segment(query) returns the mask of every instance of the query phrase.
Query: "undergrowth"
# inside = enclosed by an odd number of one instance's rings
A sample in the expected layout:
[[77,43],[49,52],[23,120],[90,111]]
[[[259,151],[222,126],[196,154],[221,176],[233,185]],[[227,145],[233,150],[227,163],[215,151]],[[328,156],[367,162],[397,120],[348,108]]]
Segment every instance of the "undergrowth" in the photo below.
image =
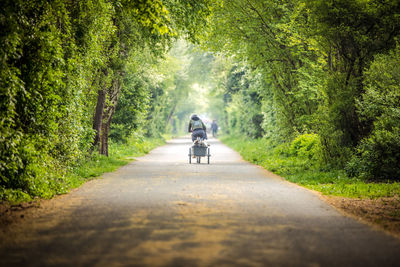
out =
[[154,148],[165,143],[165,140],[161,138],[155,139],[146,138],[140,135],[134,135],[125,143],[116,143],[110,142],[109,147],[109,157],[95,153],[91,153],[86,157],[77,161],[74,166],[72,166],[64,172],[64,175],[52,180],[54,182],[49,186],[40,187],[40,184],[37,185],[38,189],[34,192],[40,192],[36,195],[31,195],[22,190],[16,189],[7,189],[0,187],[0,201],[4,201],[13,204],[30,201],[36,198],[50,198],[58,194],[62,194],[66,193],[71,189],[78,187],[87,181],[99,176],[107,172],[111,172],[132,161],[136,157],[144,155]]
[[355,198],[366,198],[389,197],[400,195],[400,183],[396,182],[369,182],[360,178],[348,177],[344,170],[340,170],[324,165],[320,151],[318,140],[318,136],[306,134],[298,137],[291,143],[276,145],[266,139],[258,139],[254,140],[246,138],[234,136],[225,136],[221,138],[223,142],[240,153],[243,158],[283,177],[290,182],[296,183],[310,189],[318,191],[326,195],[331,195]]

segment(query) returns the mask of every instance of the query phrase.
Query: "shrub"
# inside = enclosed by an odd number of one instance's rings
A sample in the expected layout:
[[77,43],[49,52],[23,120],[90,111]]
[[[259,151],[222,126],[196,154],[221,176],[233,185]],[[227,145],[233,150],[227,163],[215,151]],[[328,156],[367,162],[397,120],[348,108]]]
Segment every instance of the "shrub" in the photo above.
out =
[[395,50],[386,55],[377,55],[366,74],[365,82],[366,90],[362,97],[358,102],[358,113],[362,121],[367,125],[372,125],[368,135],[360,142],[355,151],[354,155],[348,164],[346,169],[349,175],[354,176],[358,176],[365,179],[395,180],[400,178],[400,85],[400,47],[398,46]]
[[319,136],[316,134],[303,134],[298,136],[291,142],[291,144],[289,150],[292,155],[311,160],[319,161],[321,158],[321,142]]
[[400,180],[400,118],[396,120],[382,118],[374,124],[374,128],[375,128],[369,137],[364,139],[358,147],[357,152],[348,164],[346,169],[349,175],[354,176],[358,176],[365,179]]

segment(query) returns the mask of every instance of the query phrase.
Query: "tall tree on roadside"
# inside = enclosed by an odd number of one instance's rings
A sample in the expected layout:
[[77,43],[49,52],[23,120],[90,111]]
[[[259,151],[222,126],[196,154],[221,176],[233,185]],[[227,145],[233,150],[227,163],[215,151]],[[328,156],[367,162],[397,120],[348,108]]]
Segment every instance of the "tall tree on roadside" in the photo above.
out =
[[90,87],[103,58],[101,54],[102,47],[112,30],[110,16],[111,6],[103,1],[21,1],[3,1],[0,8],[0,56],[1,60],[0,81],[0,118],[0,186],[9,189],[21,189],[30,194],[44,196],[50,192],[61,192],[65,190],[62,184],[67,167],[84,154],[91,131],[87,119],[93,105]]
[[321,139],[325,161],[331,163],[343,166],[361,140],[368,135],[373,127],[372,121],[360,120],[356,104],[365,91],[364,85],[365,71],[376,53],[384,53],[394,48],[400,33],[400,2],[387,0],[356,1],[334,0],[275,1],[271,0],[226,0],[224,5],[215,9],[204,46],[233,56],[238,61],[243,61],[249,64],[249,70],[263,73],[265,86],[261,101],[263,107],[267,101],[272,108],[273,117],[264,116],[264,125],[275,125],[275,135],[283,135],[282,141],[290,139],[297,135],[309,132],[317,133]]

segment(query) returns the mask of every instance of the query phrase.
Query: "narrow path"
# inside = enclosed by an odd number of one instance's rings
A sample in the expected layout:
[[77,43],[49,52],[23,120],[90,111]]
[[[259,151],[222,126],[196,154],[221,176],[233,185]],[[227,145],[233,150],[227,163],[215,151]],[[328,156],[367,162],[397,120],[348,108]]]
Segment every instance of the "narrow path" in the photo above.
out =
[[105,175],[103,179],[90,182],[69,194],[48,202],[40,214],[27,216],[22,222],[0,232],[0,266],[218,266],[398,266],[400,259],[400,241],[383,233],[343,216],[310,192],[280,179],[262,169],[241,160],[238,154],[215,140],[211,142],[211,164],[188,164],[188,148],[190,144],[188,139],[176,139],[113,173]]

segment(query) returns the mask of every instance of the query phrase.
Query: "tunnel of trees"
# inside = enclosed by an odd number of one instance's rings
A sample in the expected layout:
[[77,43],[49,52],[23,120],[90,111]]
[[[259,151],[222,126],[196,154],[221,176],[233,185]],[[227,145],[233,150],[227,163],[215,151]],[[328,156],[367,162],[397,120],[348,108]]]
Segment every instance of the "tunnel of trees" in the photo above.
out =
[[3,0],[0,9],[0,197],[6,200],[8,190],[20,191],[33,196],[45,196],[63,191],[68,181],[68,171],[94,153],[108,156],[110,143],[126,143],[129,138],[158,138],[165,134],[183,134],[189,115],[195,112],[217,121],[225,134],[267,140],[270,146],[261,149],[286,146],[281,152],[305,155],[313,161],[312,168],[324,169],[343,169],[349,177],[374,181],[399,180],[400,174],[400,2],[388,0],[173,0],[27,0]]

